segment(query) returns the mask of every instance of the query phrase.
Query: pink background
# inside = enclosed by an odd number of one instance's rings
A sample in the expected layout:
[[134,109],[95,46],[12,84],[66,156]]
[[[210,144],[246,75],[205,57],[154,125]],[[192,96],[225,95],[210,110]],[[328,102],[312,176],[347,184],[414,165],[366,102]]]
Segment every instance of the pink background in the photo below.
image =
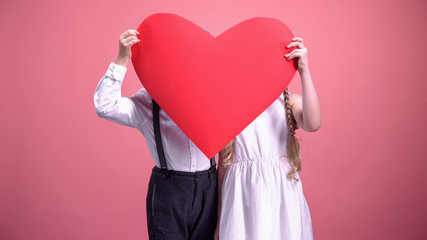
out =
[[[145,17],[156,12],[172,12],[183,16],[217,35],[231,26],[251,17],[260,16],[275,17],[285,22],[297,36],[303,37],[309,50],[310,69],[322,104],[323,127],[316,133],[298,133],[301,138],[303,165],[302,178],[305,195],[311,210],[315,239],[427,239],[427,191],[425,186],[427,165],[427,113],[425,60],[427,36],[427,4],[420,0],[393,1],[377,0],[341,1],[337,0],[319,1],[240,1],[236,0],[192,1],[161,0],[157,1],[63,1],[44,0],[40,1],[4,1],[0,3],[1,50],[0,141],[0,239],[10,240],[91,239],[147,239],[145,212],[145,198],[149,175],[153,163],[144,139],[138,131],[99,119],[94,112],[93,95],[97,83],[117,54],[119,36],[126,28],[136,28]],[[123,95],[131,95],[141,87],[133,69],[131,64],[123,86]],[[291,85],[291,91],[300,93],[300,80],[297,76]]]

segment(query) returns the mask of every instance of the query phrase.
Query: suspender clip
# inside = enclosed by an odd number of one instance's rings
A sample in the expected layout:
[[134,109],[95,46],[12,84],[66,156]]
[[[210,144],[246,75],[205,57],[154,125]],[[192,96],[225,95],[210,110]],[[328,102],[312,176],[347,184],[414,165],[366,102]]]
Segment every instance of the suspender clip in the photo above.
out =
[[165,178],[168,178],[170,174],[170,171],[166,168],[162,168],[161,170],[163,174],[164,179]]

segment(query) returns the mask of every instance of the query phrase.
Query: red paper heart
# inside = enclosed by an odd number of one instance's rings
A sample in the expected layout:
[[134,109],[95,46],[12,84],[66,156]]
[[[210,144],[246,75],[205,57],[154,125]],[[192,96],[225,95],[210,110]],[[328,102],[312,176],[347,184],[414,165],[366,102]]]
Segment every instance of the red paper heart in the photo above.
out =
[[139,78],[148,92],[168,115],[199,148],[208,158],[212,157],[237,135],[281,95],[292,79],[296,71],[294,61],[287,61],[283,56],[292,50],[285,47],[292,42],[293,35],[287,26],[279,20],[261,17],[250,19],[232,27],[215,38],[209,33],[193,23],[179,16],[172,14],[159,13],[152,15],[143,21],[139,27],[141,43],[132,46],[132,63]]

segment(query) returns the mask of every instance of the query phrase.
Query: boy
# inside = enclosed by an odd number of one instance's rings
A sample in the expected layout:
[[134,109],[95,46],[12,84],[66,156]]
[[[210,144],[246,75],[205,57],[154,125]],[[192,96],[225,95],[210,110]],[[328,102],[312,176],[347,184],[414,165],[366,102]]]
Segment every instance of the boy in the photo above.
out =
[[139,33],[135,30],[129,29],[122,34],[119,39],[119,49],[118,56],[115,62],[111,63],[106,73],[99,82],[94,95],[95,111],[100,117],[122,125],[133,127],[139,130],[144,136],[156,166],[153,168],[149,184],[146,202],[149,239],[213,239],[217,218],[217,176],[214,159],[209,160],[156,103],[150,96],[144,88],[131,97],[121,97],[121,85],[124,78],[131,55],[131,47],[135,44],[141,44],[138,38]]

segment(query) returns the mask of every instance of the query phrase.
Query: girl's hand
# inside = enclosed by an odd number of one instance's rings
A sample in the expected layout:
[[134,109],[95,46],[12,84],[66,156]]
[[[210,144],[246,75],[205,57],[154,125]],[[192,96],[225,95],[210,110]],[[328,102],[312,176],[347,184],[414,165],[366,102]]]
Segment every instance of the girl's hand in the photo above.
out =
[[308,66],[307,49],[303,44],[303,39],[298,37],[294,37],[296,38],[292,38],[293,42],[287,46],[287,48],[298,47],[298,48],[285,55],[286,59],[289,60],[296,58],[298,58],[298,70],[300,73],[305,70],[308,70]]
[[116,64],[120,65],[127,66],[128,63],[131,57],[131,47],[136,43],[140,42],[140,39],[138,39],[137,35],[139,35],[139,32],[135,30],[131,29],[127,30],[120,36],[119,41],[119,49],[118,56],[115,62]]

